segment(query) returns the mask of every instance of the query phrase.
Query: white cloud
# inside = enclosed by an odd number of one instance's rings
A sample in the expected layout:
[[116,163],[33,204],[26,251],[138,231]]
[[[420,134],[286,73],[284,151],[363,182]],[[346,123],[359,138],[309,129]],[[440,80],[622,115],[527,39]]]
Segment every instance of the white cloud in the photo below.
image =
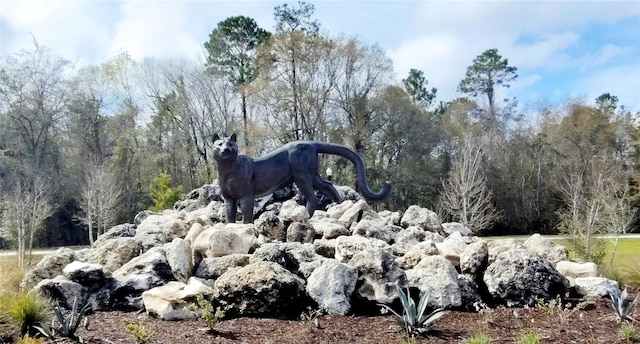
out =
[[193,58],[199,55],[201,43],[194,37],[184,30],[187,25],[184,6],[190,3],[173,1],[171,2],[127,2],[122,9],[122,15],[115,24],[116,33],[109,45],[109,54],[114,55],[122,51],[127,51],[133,59],[140,60],[149,56],[154,56],[168,58],[177,58],[182,57]]
[[14,52],[21,49],[32,49],[32,34],[36,39],[38,44],[46,46],[68,59],[74,60],[95,60],[104,58],[104,42],[108,39],[109,33],[108,19],[114,3],[84,1],[41,1],[37,0],[21,1],[10,1],[2,2],[2,11],[0,15],[4,23],[8,26],[8,30],[16,36],[6,37],[10,45],[2,47],[4,53]]
[[[347,2],[316,2],[316,14],[323,29],[334,35],[342,33],[361,36],[363,42],[370,44],[379,43],[394,61],[397,81],[405,77],[411,67],[423,70],[430,86],[438,88],[438,100],[450,100],[457,96],[456,87],[474,58],[487,49],[496,48],[514,66],[518,67],[520,76],[510,89],[503,89],[499,97],[518,95],[550,97],[560,94],[598,93],[608,92],[618,95],[622,102],[637,102],[639,86],[632,80],[638,76],[639,50],[636,36],[629,29],[619,34],[629,37],[628,44],[621,39],[613,42],[595,42],[586,34],[611,29],[621,20],[640,17],[640,1],[472,1]],[[99,0],[90,1],[70,0],[0,0],[1,54],[31,47],[31,32],[39,43],[70,60],[97,64],[124,50],[137,60],[152,56],[162,58],[204,58],[203,43],[217,23],[230,16],[243,15],[254,18],[262,28],[273,31],[273,8],[284,1],[257,1]],[[620,60],[631,65],[620,66]],[[618,32],[607,33],[617,38]]]

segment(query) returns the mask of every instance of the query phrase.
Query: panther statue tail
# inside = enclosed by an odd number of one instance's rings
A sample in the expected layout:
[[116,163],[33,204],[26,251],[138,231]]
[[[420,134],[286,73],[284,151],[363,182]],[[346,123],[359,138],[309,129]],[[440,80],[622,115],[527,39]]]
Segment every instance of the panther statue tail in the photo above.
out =
[[389,193],[391,189],[391,185],[389,182],[385,182],[381,190],[376,193],[370,190],[367,183],[366,171],[364,163],[360,156],[357,153],[345,146],[331,143],[322,143],[318,142],[316,148],[318,153],[337,155],[345,158],[352,162],[356,166],[357,179],[356,181],[358,190],[366,199],[375,201],[384,199]]

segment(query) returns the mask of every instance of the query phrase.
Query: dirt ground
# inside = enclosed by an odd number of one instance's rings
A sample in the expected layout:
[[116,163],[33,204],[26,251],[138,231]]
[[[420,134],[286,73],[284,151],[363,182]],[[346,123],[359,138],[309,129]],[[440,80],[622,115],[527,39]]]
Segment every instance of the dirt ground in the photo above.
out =
[[[133,336],[126,331],[127,324],[135,323],[151,334],[148,343],[347,343],[412,343],[398,326],[392,316],[322,316],[308,320],[297,320],[242,318],[224,320],[215,327],[215,331],[210,331],[203,320],[180,321],[176,322],[163,321],[139,312],[110,311],[91,314],[88,328],[79,329],[79,333],[86,343],[136,343]],[[623,340],[620,334],[621,325],[614,316],[608,298],[584,303],[569,310],[557,307],[509,308],[501,307],[474,312],[450,312],[436,323],[436,329],[423,337],[417,337],[413,343],[461,343],[472,335],[484,334],[489,337],[492,343],[517,343],[522,335],[528,333],[537,333],[543,343],[640,343],[640,333],[630,341]],[[47,343],[72,343],[72,340],[58,338]],[[3,339],[7,342],[7,333]],[[637,309],[632,316],[637,316]],[[636,324],[639,333],[640,325]],[[4,337],[0,336],[0,344]]]

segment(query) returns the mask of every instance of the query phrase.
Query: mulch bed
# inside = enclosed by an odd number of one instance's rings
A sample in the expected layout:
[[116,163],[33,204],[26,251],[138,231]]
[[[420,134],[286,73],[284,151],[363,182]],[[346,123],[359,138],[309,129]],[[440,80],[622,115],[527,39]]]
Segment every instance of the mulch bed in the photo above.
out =
[[[215,327],[215,331],[210,331],[203,320],[178,321],[174,322],[160,320],[140,312],[109,311],[90,315],[90,323],[87,329],[81,328],[78,333],[86,343],[135,343],[134,337],[125,331],[128,323],[135,323],[152,333],[148,343],[181,343],[186,344],[209,343],[411,343],[398,326],[392,316],[346,316],[328,315],[306,320],[243,318],[224,320]],[[608,299],[599,299],[572,309],[563,309],[556,307],[512,308],[500,307],[473,312],[450,312],[436,323],[436,330],[423,337],[416,337],[414,343],[461,343],[464,339],[477,334],[485,334],[491,339],[491,343],[516,343],[524,333],[537,333],[544,343],[640,343],[640,325],[636,325],[639,333],[630,341],[623,341],[618,330],[623,326],[615,318]],[[67,338],[57,338],[47,343],[74,343]],[[0,333],[0,343],[7,338],[7,333]]]

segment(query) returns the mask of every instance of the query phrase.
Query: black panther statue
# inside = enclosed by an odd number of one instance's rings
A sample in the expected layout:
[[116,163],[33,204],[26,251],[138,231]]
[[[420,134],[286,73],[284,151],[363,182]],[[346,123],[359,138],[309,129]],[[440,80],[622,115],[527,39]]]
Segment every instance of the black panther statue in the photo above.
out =
[[306,208],[311,217],[318,206],[319,200],[314,194],[314,188],[328,195],[333,201],[338,203],[342,201],[340,195],[331,183],[321,178],[318,172],[319,163],[318,158],[319,153],[338,155],[350,160],[356,166],[358,190],[367,200],[380,200],[387,196],[391,188],[390,183],[386,182],[381,190],[377,194],[368,189],[364,163],[357,153],[342,145],[312,141],[297,141],[289,143],[262,157],[254,159],[244,155],[238,155],[238,149],[236,141],[236,134],[221,139],[217,134],[213,136],[214,144],[213,156],[216,161],[218,173],[218,180],[225,203],[227,222],[235,222],[238,202],[241,208],[244,223],[253,223],[253,208],[255,198],[272,193],[294,182],[306,199]]

